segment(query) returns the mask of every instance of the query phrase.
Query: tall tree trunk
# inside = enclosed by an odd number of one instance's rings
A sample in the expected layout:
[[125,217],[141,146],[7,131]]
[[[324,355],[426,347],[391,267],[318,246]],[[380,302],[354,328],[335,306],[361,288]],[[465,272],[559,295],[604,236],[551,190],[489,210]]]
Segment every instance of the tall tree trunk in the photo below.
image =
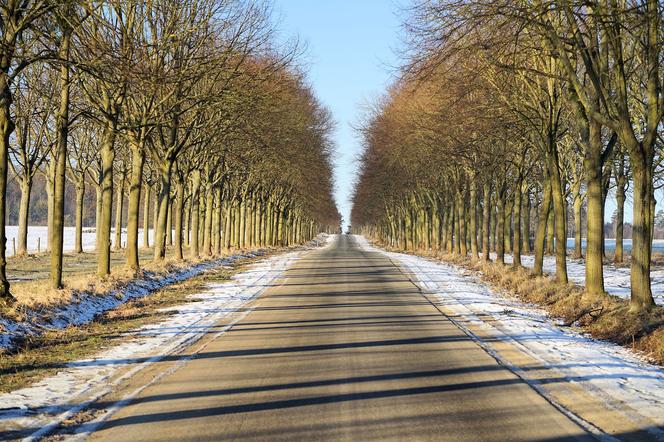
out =
[[221,233],[223,220],[222,199],[222,189],[221,185],[214,187],[215,194],[215,198],[214,198],[216,202],[214,215],[215,225],[213,236],[214,250],[215,255],[221,255]]
[[171,177],[171,173],[174,161],[173,159],[165,159],[160,165],[159,183],[158,214],[155,225],[154,246],[154,260],[164,260],[166,253],[166,243],[167,223],[168,213],[170,205]]
[[18,233],[17,256],[25,256],[28,252],[27,243],[29,218],[30,200],[33,182],[31,176],[27,173],[23,175],[21,182],[21,197],[19,209],[19,228]]
[[459,239],[460,251],[461,255],[465,257],[467,255],[466,228],[466,213],[465,202],[462,195],[461,191],[458,191],[458,198],[459,196],[458,205],[459,231]]
[[76,222],[75,231],[75,253],[83,253],[82,237],[83,223],[84,200],[86,189],[85,177],[80,177],[76,182],[76,203],[75,224]]
[[470,233],[471,255],[471,259],[476,262],[479,258],[478,252],[477,235],[478,235],[477,228],[477,186],[476,179],[473,175],[470,178],[470,198],[469,202],[470,208]]
[[552,206],[547,215],[548,217],[546,226],[547,230],[546,231],[546,253],[549,255],[553,255],[555,251],[555,240],[554,242],[555,234],[555,223],[553,207]]
[[184,210],[183,233],[183,245],[188,249],[190,246],[191,210],[191,205],[190,200],[186,200],[185,203]]
[[99,233],[101,228],[102,218],[102,201],[103,195],[101,181],[95,183],[95,246],[95,250],[99,250]]
[[518,267],[522,266],[521,257],[521,219],[522,199],[521,178],[519,178],[514,188],[514,197],[513,220],[514,225],[513,230],[513,234],[514,236],[512,246],[513,262],[513,266]]
[[524,204],[523,208],[522,231],[522,249],[523,253],[527,255],[531,254],[531,247],[530,242],[531,230],[530,226],[531,222],[530,211],[531,213],[531,208],[530,193],[528,187],[524,184],[523,189],[523,200]]
[[66,180],[67,148],[69,126],[69,112],[70,90],[69,65],[65,62],[69,60],[70,43],[72,31],[65,23],[58,53],[59,59],[64,61],[60,67],[60,103],[56,118],[56,144],[55,148],[56,160],[56,169],[54,189],[53,233],[51,235],[51,251],[50,270],[52,287],[59,289],[63,287],[62,276],[64,233],[65,188]]
[[551,181],[551,192],[554,212],[555,228],[555,238],[556,244],[555,248],[556,258],[556,279],[558,283],[565,284],[568,282],[566,255],[566,211],[561,178],[557,159],[550,158],[549,163],[549,174]]
[[[129,195],[127,219],[127,247],[126,254],[128,267],[136,273],[140,270],[138,238],[139,224],[139,215],[143,177],[144,157],[144,151],[142,145],[137,145],[132,148],[132,166],[129,190]],[[143,222],[145,223],[145,213]],[[148,231],[144,231],[145,236]]]
[[173,198],[169,195],[167,210],[166,229],[166,246],[173,246]]
[[497,205],[498,211],[497,215],[496,236],[496,246],[497,262],[504,265],[505,247],[505,192],[504,185],[503,183],[498,191],[497,200]]
[[624,260],[624,209],[626,198],[626,179],[618,182],[616,189],[616,219],[615,232],[616,242],[614,260],[617,263],[622,263]]
[[0,147],[0,299],[6,303],[13,303],[15,299],[10,292],[10,285],[6,273],[6,246],[7,196],[8,158],[9,154],[10,138],[15,126],[12,120],[11,113],[11,104],[12,100],[8,76],[6,72],[0,69],[0,140],[2,144]]
[[112,207],[113,197],[113,164],[115,156],[114,150],[115,136],[116,138],[115,124],[105,127],[100,151],[102,159],[102,181],[101,220],[98,232],[97,271],[99,276],[106,276],[110,273],[111,233]]
[[588,293],[595,294],[604,294],[603,261],[603,228],[604,224],[602,210],[602,167],[601,154],[603,146],[601,135],[601,125],[592,121],[589,124],[589,144],[584,156],[584,166],[587,190],[587,230],[585,272],[585,288]]
[[483,217],[482,221],[483,225],[482,230],[482,259],[486,262],[490,261],[490,224],[491,202],[490,195],[491,197],[490,184],[486,181],[483,185]]
[[213,186],[210,180],[209,180],[205,188],[205,218],[204,222],[203,245],[203,253],[207,256],[212,256],[212,229],[213,215],[214,195]]
[[150,244],[149,235],[150,230],[149,227],[150,201],[151,192],[150,187],[146,182],[143,193],[142,191],[143,197],[143,247],[148,249]]
[[191,228],[190,251],[190,256],[195,259],[199,257],[200,254],[199,247],[200,240],[199,239],[200,199],[201,171],[196,169],[191,172],[192,179],[191,198]]
[[184,180],[176,173],[176,192],[174,210],[174,235],[175,257],[179,260],[184,260],[183,249],[183,239],[182,235],[183,231],[183,219],[184,203],[185,189]]
[[159,182],[155,182],[153,185],[154,194],[153,197],[154,200],[152,208],[152,218],[153,240],[153,248],[156,241],[156,233],[159,216],[159,207],[160,191]]
[[545,240],[547,235],[548,225],[550,222],[550,218],[549,214],[552,212],[551,203],[551,185],[548,173],[545,173],[545,177],[544,186],[542,192],[542,199],[535,238],[534,247],[534,260],[533,273],[538,276],[543,276],[543,263],[545,251]]
[[46,183],[47,205],[47,231],[46,250],[50,251],[52,240],[53,231],[54,209],[55,187],[57,168],[57,162],[55,158],[51,158],[46,167]]
[[633,205],[632,256],[630,273],[631,289],[630,308],[637,312],[650,310],[654,305],[651,288],[650,274],[651,258],[651,233],[652,225],[650,221],[651,217],[652,179],[651,165],[645,161],[640,162],[633,162],[633,178],[634,188],[633,195],[634,201]]
[[115,233],[114,250],[122,250],[122,229],[124,194],[124,188],[126,177],[124,170],[121,175],[119,184],[116,189],[116,201],[115,224]]
[[579,191],[574,195],[573,204],[573,212],[575,231],[575,245],[573,259],[583,259],[582,246],[582,234],[583,230],[582,221],[582,214],[583,198]]

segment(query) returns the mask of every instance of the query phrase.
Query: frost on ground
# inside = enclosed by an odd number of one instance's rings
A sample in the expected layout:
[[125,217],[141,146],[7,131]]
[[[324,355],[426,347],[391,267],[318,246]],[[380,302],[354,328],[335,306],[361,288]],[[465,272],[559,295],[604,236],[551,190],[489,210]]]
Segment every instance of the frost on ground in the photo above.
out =
[[[612,265],[604,265],[604,278],[605,290],[609,293],[620,297],[624,299],[629,299],[630,295],[630,267],[616,267]],[[654,299],[657,304],[664,305],[664,268],[656,268],[651,271],[651,285]],[[583,260],[575,260],[567,258],[567,268],[569,280],[580,285],[585,285],[585,265]],[[545,256],[544,260],[543,269],[545,273],[555,274],[556,265],[554,256]],[[522,255],[522,266],[532,268],[534,264],[534,255]],[[505,262],[511,264],[513,260],[512,254],[505,254]],[[492,253],[490,258],[495,259],[496,255]]]
[[208,261],[186,268],[173,271],[165,275],[152,272],[144,271],[143,276],[129,283],[120,290],[113,290],[102,295],[84,291],[75,293],[71,302],[61,306],[44,309],[29,310],[24,313],[24,317],[21,321],[5,318],[0,318],[0,351],[12,348],[16,341],[31,336],[36,336],[47,330],[61,329],[71,326],[81,325],[90,322],[98,315],[114,308],[133,299],[142,297],[170,284],[180,282],[203,273],[207,270],[230,264],[240,259],[263,255],[263,251],[259,251],[245,254],[238,254],[216,260]]
[[239,259],[261,255],[261,251],[253,253],[233,255],[222,259],[204,262],[187,268],[174,271],[165,275],[147,271],[143,272],[143,276],[131,282],[120,290],[114,290],[101,295],[85,291],[74,293],[72,301],[62,306],[26,311],[22,320],[0,318],[0,351],[12,348],[16,341],[31,336],[39,335],[45,330],[61,329],[74,325],[80,325],[90,322],[98,315],[133,299],[142,297],[168,285],[188,279],[210,269],[231,264]]
[[[608,405],[622,411],[629,407],[639,415],[650,419],[659,427],[664,427],[664,371],[659,367],[646,363],[628,350],[616,345],[591,339],[558,325],[542,310],[495,292],[475,276],[457,267],[411,255],[388,252],[371,247],[363,237],[356,237],[357,242],[365,249],[383,253],[412,273],[423,290],[437,297],[440,303],[473,326],[480,327],[496,339],[513,343],[530,356],[560,373],[570,382],[577,383]],[[490,317],[490,321],[482,318]]]
[[[134,331],[129,342],[106,350],[89,359],[72,362],[64,365],[62,371],[29,387],[0,395],[0,438],[22,429],[31,429],[40,434],[44,434],[91,402],[112,391],[113,386],[128,378],[147,366],[191,344],[210,331],[222,333],[226,330],[213,328],[220,320],[239,309],[271,285],[298,259],[302,251],[296,251],[271,257],[253,265],[247,270],[233,276],[230,281],[210,285],[204,292],[189,296],[199,301],[168,308],[173,314],[163,321],[145,326]],[[330,235],[323,242],[328,244],[334,239]]]

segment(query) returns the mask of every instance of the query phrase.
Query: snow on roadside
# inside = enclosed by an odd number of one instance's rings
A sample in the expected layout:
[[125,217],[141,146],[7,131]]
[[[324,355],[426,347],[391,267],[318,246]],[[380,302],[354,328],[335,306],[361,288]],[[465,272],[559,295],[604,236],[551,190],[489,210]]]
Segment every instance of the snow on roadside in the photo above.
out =
[[[112,390],[113,386],[133,375],[141,369],[189,345],[211,331],[219,332],[214,326],[222,319],[240,308],[253,299],[277,280],[302,254],[302,250],[270,257],[250,266],[248,270],[235,275],[228,281],[209,285],[202,293],[188,296],[196,301],[165,309],[174,312],[161,322],[142,327],[131,333],[134,335],[130,341],[97,354],[89,359],[67,363],[61,371],[28,387],[0,395],[0,439],[4,432],[28,428],[37,430],[50,428]],[[334,236],[329,236],[321,243],[329,244],[334,240]],[[120,369],[130,369],[121,376],[117,377]]]
[[[609,293],[620,297],[624,299],[629,299],[630,295],[630,267],[616,267],[612,265],[604,265],[604,274],[605,290]],[[664,305],[664,268],[651,269],[651,280],[653,296],[657,304]],[[567,263],[568,276],[570,281],[581,285],[585,285],[585,265],[583,260],[574,260],[568,258]],[[555,260],[555,256],[545,256],[543,266],[544,272],[554,274],[556,269]],[[522,255],[522,266],[532,268],[534,264],[534,255]],[[511,264],[513,260],[512,254],[505,254],[505,262]],[[491,258],[495,260],[495,253],[491,253]]]
[[11,349],[17,339],[39,335],[45,330],[63,329],[69,326],[81,325],[92,321],[97,315],[114,308],[133,299],[142,297],[168,285],[186,280],[211,269],[230,264],[240,259],[259,256],[265,252],[260,251],[234,255],[216,260],[208,261],[186,268],[176,270],[165,275],[152,272],[145,271],[142,278],[134,280],[119,290],[114,290],[102,295],[83,291],[74,294],[74,299],[65,305],[51,308],[28,311],[24,314],[26,318],[20,321],[0,317],[0,351]]
[[[664,426],[664,371],[659,367],[646,363],[628,350],[616,345],[591,339],[571,330],[558,326],[543,310],[495,292],[476,276],[457,267],[411,255],[387,252],[370,246],[364,237],[355,236],[356,240],[366,250],[382,253],[402,265],[413,274],[422,289],[436,296],[443,305],[475,326],[481,327],[497,339],[513,342],[528,354],[545,365],[563,374],[568,380],[579,384],[608,404],[623,408],[619,404],[625,404],[641,415],[651,419],[660,427]],[[490,324],[479,318],[489,315],[493,318]]]

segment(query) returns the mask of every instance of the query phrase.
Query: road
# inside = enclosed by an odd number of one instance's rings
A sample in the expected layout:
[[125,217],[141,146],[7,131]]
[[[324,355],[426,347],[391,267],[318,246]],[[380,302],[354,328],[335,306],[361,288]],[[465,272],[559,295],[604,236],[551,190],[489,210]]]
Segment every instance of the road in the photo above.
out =
[[592,440],[587,433],[517,377],[493,359],[432,305],[402,271],[382,254],[363,251],[354,244],[352,237],[342,235],[332,246],[308,252],[285,275],[280,285],[267,289],[255,302],[254,309],[227,333],[210,342],[203,353],[143,391],[135,401],[120,410],[90,437],[94,440],[120,441],[163,440],[463,440]]

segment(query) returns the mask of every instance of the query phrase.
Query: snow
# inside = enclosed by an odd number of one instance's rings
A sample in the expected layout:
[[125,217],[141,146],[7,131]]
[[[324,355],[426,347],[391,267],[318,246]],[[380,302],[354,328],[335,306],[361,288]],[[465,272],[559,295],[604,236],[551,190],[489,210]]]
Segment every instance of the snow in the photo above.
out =
[[[28,226],[28,233],[27,244],[29,253],[34,253],[38,252],[38,241],[39,243],[39,251],[44,252],[47,248],[48,228],[45,226]],[[84,251],[94,251],[96,238],[95,229],[92,227],[84,227],[82,230],[82,244]],[[75,227],[64,227],[64,236],[63,251],[68,252],[73,251],[75,247]],[[18,242],[18,226],[6,226],[6,233],[7,243],[6,256],[11,256],[14,254],[13,245],[13,238]],[[122,230],[121,237],[122,245],[126,244],[127,238],[126,228]],[[142,246],[143,238],[143,229],[139,229],[138,236],[138,244]],[[149,242],[152,244],[153,238],[153,229],[149,229]],[[111,240],[115,241],[115,229],[112,229]]]
[[[457,267],[411,255],[387,252],[370,246],[364,237],[356,237],[357,242],[366,250],[383,253],[412,273],[421,289],[437,298],[441,304],[462,319],[463,323],[480,328],[496,340],[512,342],[524,352],[545,365],[563,374],[567,381],[578,384],[608,405],[622,412],[629,413],[623,404],[632,409],[639,416],[628,416],[636,420],[641,417],[649,418],[658,426],[664,426],[664,370],[657,366],[649,364],[628,350],[616,345],[588,338],[572,330],[558,325],[542,310],[496,292],[482,282],[473,274]],[[657,437],[664,437],[664,431],[653,429]],[[491,345],[484,340],[482,346],[491,349]]]
[[90,322],[97,315],[114,308],[130,300],[144,296],[167,285],[182,281],[202,273],[207,270],[224,265],[228,265],[239,259],[259,255],[259,252],[252,254],[239,254],[217,260],[209,261],[163,275],[152,272],[145,271],[142,277],[131,282],[120,290],[114,290],[101,295],[85,291],[74,293],[72,301],[64,305],[47,309],[29,310],[25,312],[25,319],[19,321],[0,317],[0,349],[10,349],[16,339],[37,335],[48,329],[61,329]]
[[[630,295],[630,270],[629,266],[623,267],[616,267],[612,265],[604,265],[604,278],[605,290],[609,293],[620,297],[624,299],[629,299]],[[656,268],[651,270],[651,285],[654,299],[657,304],[664,305],[664,268]],[[581,285],[585,285],[585,264],[583,260],[575,260],[568,258],[567,265],[568,277],[570,281]],[[543,271],[555,275],[556,265],[554,256],[544,256]],[[522,265],[531,269],[534,265],[534,255],[522,255]],[[505,262],[509,264],[513,263],[513,257],[509,254],[505,254]],[[490,258],[495,259],[496,255],[492,253]]]
[[[247,310],[225,327],[220,329],[214,328],[220,320],[237,311],[276,281],[288,267],[298,260],[302,250],[270,257],[254,264],[246,271],[236,274],[228,281],[212,284],[203,292],[188,297],[196,301],[165,309],[172,312],[166,320],[145,326],[131,333],[132,337],[128,342],[101,352],[91,358],[66,364],[61,371],[26,388],[0,395],[0,428],[7,431],[29,428],[35,431],[32,437],[37,438],[55,428],[58,424],[109,392],[117,385],[151,364],[190,345],[212,331],[219,336],[252,310]],[[185,361],[204,348],[200,347],[180,360]],[[324,242],[329,245],[335,238],[328,236]],[[227,259],[217,265],[231,262]]]
[[263,251],[259,250],[248,254],[238,254],[225,258],[204,262],[187,268],[176,270],[165,275],[152,272],[144,271],[142,277],[134,280],[118,290],[113,290],[102,295],[84,291],[74,293],[72,301],[64,305],[46,309],[28,310],[23,313],[24,318],[19,321],[0,317],[0,350],[11,349],[16,339],[37,335],[46,330],[61,329],[90,322],[98,315],[114,308],[130,300],[145,296],[167,285],[182,281],[202,273],[207,270],[221,266],[231,264],[239,259],[263,255]]

